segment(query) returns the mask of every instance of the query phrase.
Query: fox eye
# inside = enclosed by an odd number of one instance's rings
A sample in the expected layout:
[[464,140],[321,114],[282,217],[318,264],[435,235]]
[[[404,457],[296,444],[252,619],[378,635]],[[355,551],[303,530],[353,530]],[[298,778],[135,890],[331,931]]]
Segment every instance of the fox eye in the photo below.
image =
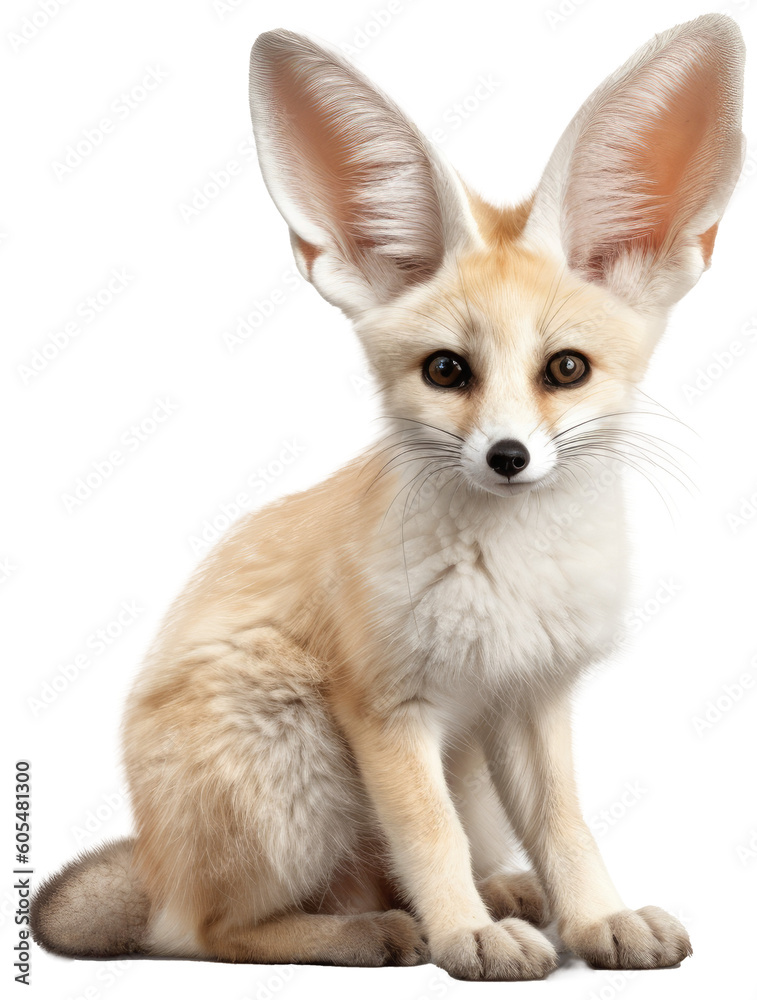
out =
[[571,386],[583,381],[588,377],[590,369],[589,361],[584,355],[573,350],[563,350],[555,354],[548,360],[544,375],[546,383],[554,387]]
[[437,352],[428,357],[423,365],[423,374],[426,381],[436,387],[457,389],[467,385],[471,377],[471,371],[466,361],[460,356],[450,352]]

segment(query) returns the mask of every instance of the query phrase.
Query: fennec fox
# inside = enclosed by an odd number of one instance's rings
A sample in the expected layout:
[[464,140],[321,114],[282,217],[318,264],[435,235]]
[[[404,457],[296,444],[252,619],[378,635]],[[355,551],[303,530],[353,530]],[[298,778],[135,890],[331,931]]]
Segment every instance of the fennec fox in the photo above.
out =
[[[171,610],[128,703],[123,739],[137,833],[79,858],[45,884],[34,901],[33,926],[37,941],[62,955],[103,956],[137,952],[257,963],[412,964],[430,961],[463,980],[514,980],[544,977],[557,965],[556,949],[539,927],[553,920],[563,944],[596,968],[635,969],[674,966],[692,951],[682,924],[659,908],[627,909],[614,887],[579,810],[571,760],[570,693],[582,670],[606,654],[624,603],[624,537],[620,486],[606,469],[618,457],[637,467],[659,455],[652,438],[628,429],[639,383],[671,308],[709,266],[715,234],[743,161],[740,117],[743,47],[739,30],[726,16],[707,15],[657,35],[593,93],[564,132],[532,197],[515,208],[496,209],[471,192],[396,106],[341,57],[285,29],[262,34],[251,51],[250,96],[257,149],[265,182],[289,228],[297,266],[323,296],[350,316],[382,393],[387,431],[378,443],[327,481],[242,519],[211,553]],[[536,545],[538,529],[559,521],[576,503],[583,515]],[[513,844],[522,845],[533,869],[514,871]]]

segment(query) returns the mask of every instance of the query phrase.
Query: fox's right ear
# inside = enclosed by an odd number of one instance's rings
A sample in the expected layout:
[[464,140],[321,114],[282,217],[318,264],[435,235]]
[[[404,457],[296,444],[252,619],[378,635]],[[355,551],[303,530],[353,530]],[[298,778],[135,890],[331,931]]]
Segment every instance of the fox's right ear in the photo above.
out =
[[260,35],[252,49],[250,67],[250,104],[258,157],[268,190],[289,226],[297,266],[325,298],[351,315],[388,301],[416,282],[427,280],[440,267],[445,256],[479,240],[461,181],[400,110],[342,57],[293,32],[278,30]]

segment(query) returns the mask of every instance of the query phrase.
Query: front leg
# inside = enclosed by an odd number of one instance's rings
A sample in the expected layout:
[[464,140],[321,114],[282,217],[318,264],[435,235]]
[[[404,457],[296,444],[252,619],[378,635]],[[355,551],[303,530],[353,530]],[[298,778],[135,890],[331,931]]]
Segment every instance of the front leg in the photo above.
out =
[[625,907],[609,877],[595,841],[581,815],[573,771],[570,724],[570,710],[567,698],[503,708],[482,733],[492,777],[509,817],[544,886],[563,942],[593,967],[613,969],[659,968],[675,965],[692,952],[688,936],[680,922],[656,906],[633,911]]
[[388,841],[396,869],[426,930],[432,960],[453,976],[461,979],[514,980],[542,978],[556,966],[557,956],[547,938],[524,921],[512,917],[494,923],[474,883],[468,841],[448,791],[443,770],[440,736],[427,707],[412,702],[389,714],[340,712],[340,719]]

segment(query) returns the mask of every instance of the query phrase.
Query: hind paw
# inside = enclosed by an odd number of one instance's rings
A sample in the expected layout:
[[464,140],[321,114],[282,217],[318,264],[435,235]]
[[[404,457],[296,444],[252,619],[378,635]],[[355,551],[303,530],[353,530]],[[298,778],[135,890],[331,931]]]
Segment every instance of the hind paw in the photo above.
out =
[[498,920],[508,917],[517,917],[539,926],[543,926],[549,921],[549,911],[546,897],[535,875],[527,870],[519,872],[496,874],[483,880],[478,886],[479,892],[493,919]]

